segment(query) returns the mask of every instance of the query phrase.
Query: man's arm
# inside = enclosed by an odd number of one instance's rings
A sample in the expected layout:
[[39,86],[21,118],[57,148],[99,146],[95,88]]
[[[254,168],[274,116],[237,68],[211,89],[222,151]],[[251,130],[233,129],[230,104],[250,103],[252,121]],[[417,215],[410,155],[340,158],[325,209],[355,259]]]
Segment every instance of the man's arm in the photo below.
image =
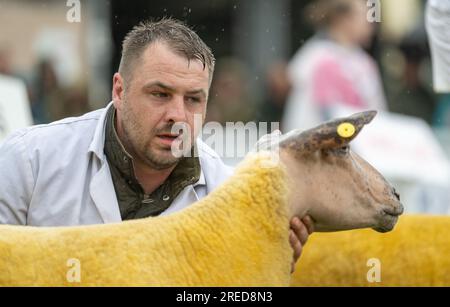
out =
[[32,171],[30,159],[27,157],[25,145],[23,139],[23,130],[22,133],[16,133],[0,144],[0,224],[11,224],[26,225],[28,208],[32,193],[32,189],[34,185],[34,177]]

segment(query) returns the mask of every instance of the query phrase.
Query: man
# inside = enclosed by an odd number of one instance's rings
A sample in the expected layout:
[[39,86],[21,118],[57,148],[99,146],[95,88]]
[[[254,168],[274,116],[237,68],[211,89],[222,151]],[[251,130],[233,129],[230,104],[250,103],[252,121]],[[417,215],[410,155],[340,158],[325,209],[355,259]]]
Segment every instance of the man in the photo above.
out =
[[[214,68],[214,57],[210,50],[194,32],[181,23],[172,19],[163,19],[156,22],[141,23],[125,37],[119,71],[113,78],[113,101],[106,108],[89,113],[77,118],[68,118],[51,124],[31,127],[14,133],[0,146],[0,223],[42,226],[75,225],[118,222],[125,220],[171,213],[180,210],[205,196],[231,175],[232,169],[224,165],[216,153],[197,138],[198,131],[190,128],[191,152],[198,151],[198,155],[178,158],[173,155],[171,148],[183,136],[172,133],[174,123],[183,123],[194,128],[194,115],[199,114],[205,118],[208,95]],[[294,261],[298,260],[302,248],[313,228],[311,220],[307,218],[302,221],[298,219],[291,221],[291,244],[295,250]]]

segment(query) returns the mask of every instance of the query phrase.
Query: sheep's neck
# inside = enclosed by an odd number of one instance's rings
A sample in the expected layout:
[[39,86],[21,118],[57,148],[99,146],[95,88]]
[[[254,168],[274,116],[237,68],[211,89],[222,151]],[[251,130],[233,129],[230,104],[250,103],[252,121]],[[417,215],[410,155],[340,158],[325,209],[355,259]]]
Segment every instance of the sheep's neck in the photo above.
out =
[[307,215],[313,202],[310,198],[309,192],[307,194],[311,174],[308,174],[305,160],[295,157],[290,153],[283,150],[280,153],[280,157],[283,164],[284,164],[287,175],[287,180],[290,194],[288,198],[288,202],[290,218],[296,216],[301,218]]

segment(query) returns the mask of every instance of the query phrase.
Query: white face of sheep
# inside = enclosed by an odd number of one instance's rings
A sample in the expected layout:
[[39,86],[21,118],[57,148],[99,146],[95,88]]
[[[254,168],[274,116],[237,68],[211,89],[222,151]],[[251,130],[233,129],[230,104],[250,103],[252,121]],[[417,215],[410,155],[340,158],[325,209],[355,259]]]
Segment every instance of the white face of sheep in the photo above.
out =
[[315,221],[316,231],[332,231],[362,228],[372,228],[380,232],[386,232],[392,230],[403,211],[399,196],[391,185],[384,179],[382,175],[367,162],[350,150],[349,143],[356,137],[363,127],[371,121],[376,115],[376,111],[366,111],[349,117],[334,120],[304,132],[293,131],[282,137],[279,143],[280,151],[293,183],[292,210],[295,215],[309,214]]

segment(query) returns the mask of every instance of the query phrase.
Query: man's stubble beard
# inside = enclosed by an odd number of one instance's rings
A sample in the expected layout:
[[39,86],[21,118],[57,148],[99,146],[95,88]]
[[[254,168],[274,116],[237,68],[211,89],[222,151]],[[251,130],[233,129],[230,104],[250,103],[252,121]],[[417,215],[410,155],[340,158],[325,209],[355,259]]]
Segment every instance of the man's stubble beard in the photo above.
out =
[[[124,142],[127,149],[134,159],[138,159],[153,169],[158,170],[163,170],[172,167],[178,163],[181,158],[175,158],[172,154],[163,156],[157,153],[155,149],[152,148],[151,143],[157,132],[153,130],[151,134],[153,137],[145,142],[140,141],[142,140],[140,131],[145,131],[145,127],[140,127],[138,121],[132,111],[128,101],[124,98],[123,102],[124,106],[121,121],[125,139]],[[164,132],[170,132],[170,126],[164,127]],[[161,148],[161,152],[166,150]],[[172,152],[168,148],[167,152]]]

